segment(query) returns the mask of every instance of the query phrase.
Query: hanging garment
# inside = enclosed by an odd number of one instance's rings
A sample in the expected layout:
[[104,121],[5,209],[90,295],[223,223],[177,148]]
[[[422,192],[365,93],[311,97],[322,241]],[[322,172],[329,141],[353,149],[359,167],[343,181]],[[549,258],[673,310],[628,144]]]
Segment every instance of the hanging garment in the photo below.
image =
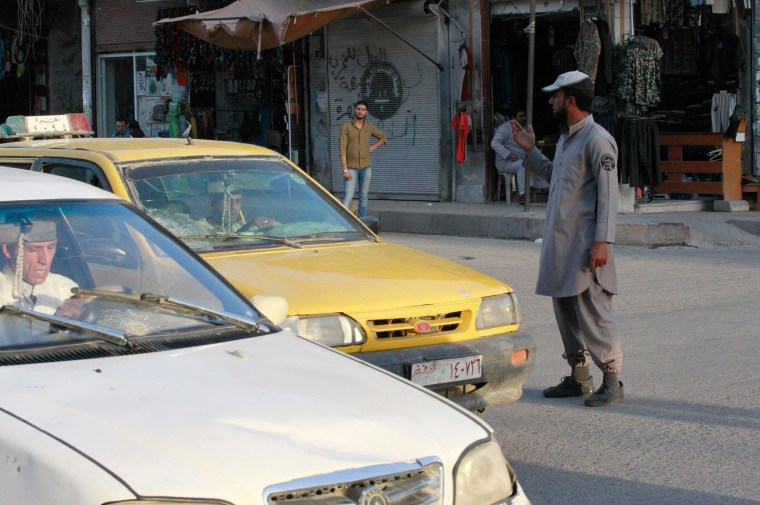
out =
[[716,132],[721,133],[725,132],[729,125],[729,119],[736,105],[736,94],[727,92],[727,90],[722,90],[718,93],[716,93],[712,96],[711,109],[711,114],[712,132]]
[[592,80],[596,80],[596,75],[601,49],[601,43],[597,27],[591,19],[585,19],[581,26],[574,50],[574,55],[578,66],[578,70],[587,74]]
[[462,100],[463,86],[465,81],[466,69],[468,62],[468,56],[463,45],[459,50],[459,63],[454,65],[453,78],[455,89],[455,100]]
[[470,92],[469,85],[468,72],[472,72],[473,66],[473,59],[471,50],[465,46],[460,49],[460,63],[462,66],[462,79],[460,100],[465,101],[470,99]]
[[618,170],[619,182],[633,187],[650,186],[657,186],[662,182],[661,175],[659,133],[655,120],[644,118],[622,117],[619,122],[616,129],[616,141],[619,147]]
[[635,12],[637,21],[635,25],[652,25],[663,26],[666,22],[666,13],[665,0],[641,0],[635,4],[636,12]]
[[740,68],[744,64],[744,53],[739,38],[734,34],[719,32],[710,34],[705,38],[702,69],[709,81],[713,81],[719,85],[726,85],[726,87],[736,87]]
[[676,75],[680,76],[689,75],[700,75],[698,59],[699,61],[699,56],[698,51],[699,47],[699,33],[697,29],[691,28],[683,29],[669,29],[669,36],[661,42],[663,53],[663,57],[661,63],[661,70],[663,75]]
[[660,62],[663,55],[662,50],[656,40],[647,37],[635,36],[616,47],[617,54],[616,59],[618,66],[616,73],[617,83],[616,96],[637,106],[652,107],[660,103],[661,79]]
[[464,163],[466,159],[466,146],[467,136],[470,131],[470,123],[469,114],[464,111],[457,113],[451,121],[451,126],[455,129],[456,139],[456,147],[455,158],[457,163]]
[[595,94],[601,96],[607,95],[610,91],[614,80],[613,61],[614,47],[606,15],[602,13],[594,20],[598,33],[601,47],[598,62],[597,74],[595,82]]

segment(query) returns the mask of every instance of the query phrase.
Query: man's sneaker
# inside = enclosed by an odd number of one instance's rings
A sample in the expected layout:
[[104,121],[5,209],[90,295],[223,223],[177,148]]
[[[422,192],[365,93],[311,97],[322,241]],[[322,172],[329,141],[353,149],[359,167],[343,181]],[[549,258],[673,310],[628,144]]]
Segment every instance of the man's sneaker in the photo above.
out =
[[624,397],[624,390],[622,381],[618,381],[618,386],[609,387],[607,383],[603,383],[601,387],[585,400],[585,405],[592,407],[612,405],[623,401]]
[[558,385],[547,388],[543,390],[543,396],[549,398],[559,398],[568,397],[587,396],[592,394],[594,389],[593,384],[593,377],[581,382],[570,376],[565,376]]

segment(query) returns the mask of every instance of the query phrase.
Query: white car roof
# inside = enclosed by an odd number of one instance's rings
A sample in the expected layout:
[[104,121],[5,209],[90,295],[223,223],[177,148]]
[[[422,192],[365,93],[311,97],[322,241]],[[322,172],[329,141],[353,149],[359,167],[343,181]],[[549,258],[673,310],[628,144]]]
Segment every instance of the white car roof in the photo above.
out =
[[62,177],[20,169],[0,166],[0,202],[30,201],[39,200],[78,200],[85,199],[90,200],[94,199],[103,200],[120,200],[118,196],[85,183]]

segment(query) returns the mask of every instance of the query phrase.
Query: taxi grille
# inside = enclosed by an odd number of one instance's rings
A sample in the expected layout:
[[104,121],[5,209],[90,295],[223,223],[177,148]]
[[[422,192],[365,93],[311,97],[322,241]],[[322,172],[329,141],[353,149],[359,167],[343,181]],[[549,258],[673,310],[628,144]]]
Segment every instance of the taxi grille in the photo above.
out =
[[[362,503],[386,503],[390,505],[438,505],[442,503],[442,465],[438,461],[422,467],[416,464],[414,469],[386,475],[364,476],[356,480],[339,480],[333,483],[310,487],[303,487],[291,489],[282,489],[277,486],[267,494],[267,504],[272,505],[351,505]],[[320,480],[329,480],[330,476],[321,476]],[[379,495],[382,499],[372,499],[372,495]],[[302,483],[307,483],[309,479],[305,479]]]
[[[463,322],[462,311],[443,314],[402,318],[369,320],[367,323],[368,328],[374,333],[377,339],[386,339],[399,338],[424,335],[437,335],[444,334],[456,331]],[[429,325],[429,331],[418,331],[423,329]],[[423,321],[427,324],[418,325],[419,321]]]

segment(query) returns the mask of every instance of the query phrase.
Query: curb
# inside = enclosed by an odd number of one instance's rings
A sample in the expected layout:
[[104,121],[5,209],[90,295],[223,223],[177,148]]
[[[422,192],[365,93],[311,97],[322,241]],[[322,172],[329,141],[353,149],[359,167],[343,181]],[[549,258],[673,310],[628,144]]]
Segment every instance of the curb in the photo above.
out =
[[[544,216],[542,212],[496,212],[491,209],[460,207],[410,205],[406,204],[376,206],[371,213],[379,217],[381,232],[407,233],[533,241],[543,236]],[[616,241],[617,245],[648,247],[760,246],[760,219],[745,219],[741,217],[721,219],[711,219],[680,212],[678,216],[653,215],[649,218],[639,215],[621,215],[616,227]],[[666,222],[659,219],[677,219],[685,222]]]

